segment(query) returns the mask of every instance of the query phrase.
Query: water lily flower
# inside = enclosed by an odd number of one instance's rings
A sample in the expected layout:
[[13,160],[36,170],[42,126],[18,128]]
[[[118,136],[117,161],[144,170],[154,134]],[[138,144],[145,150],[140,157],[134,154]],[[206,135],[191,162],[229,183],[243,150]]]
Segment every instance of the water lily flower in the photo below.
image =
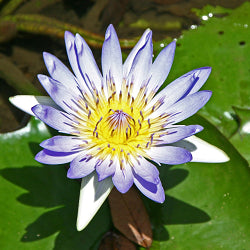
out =
[[82,230],[89,222],[98,210],[114,186],[122,193],[126,193],[134,183],[146,197],[160,203],[164,202],[165,194],[159,176],[159,172],[153,161],[157,164],[182,164],[190,161],[211,162],[223,162],[229,160],[224,152],[194,136],[203,129],[200,125],[178,125],[179,122],[193,115],[208,102],[211,96],[211,92],[205,90],[199,91],[207,79],[211,71],[211,67],[205,67],[193,70],[180,77],[159,92],[158,91],[168,75],[173,62],[175,47],[175,40],[163,49],[153,62],[152,32],[148,28],[144,33],[123,64],[120,44],[114,28],[111,24],[107,29],[101,55],[102,73],[101,74],[90,49],[83,38],[78,34],[74,35],[67,31],[65,33],[65,43],[69,60],[73,73],[57,58],[51,54],[44,52],[44,60],[50,76],[38,75],[38,79],[51,97],[27,96],[16,96],[9,99],[13,104],[28,113],[35,116],[54,129],[58,130],[61,134],[46,140],[40,144],[43,149],[36,155],[35,160],[45,164],[59,164],[70,163],[70,167],[67,173],[68,178],[82,178],[77,226],[78,230]]

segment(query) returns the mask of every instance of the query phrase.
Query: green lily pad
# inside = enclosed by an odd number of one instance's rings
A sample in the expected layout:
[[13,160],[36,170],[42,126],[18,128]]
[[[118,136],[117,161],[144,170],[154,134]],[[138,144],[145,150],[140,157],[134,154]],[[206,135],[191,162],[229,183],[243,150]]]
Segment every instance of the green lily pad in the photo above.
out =
[[205,127],[204,131],[199,133],[199,137],[224,150],[230,157],[230,161],[226,163],[215,164],[203,163],[190,163],[177,166],[160,166],[160,176],[164,187],[166,191],[166,201],[161,205],[154,203],[147,199],[144,200],[149,212],[150,217],[153,224],[153,229],[154,241],[151,249],[159,250],[172,249],[249,249],[250,243],[248,239],[250,227],[249,220],[249,206],[250,170],[247,162],[230,143],[213,125],[203,118],[197,115],[186,122],[190,124],[198,123]]
[[111,223],[110,212],[106,202],[85,230],[78,232],[75,225],[76,221],[80,184],[81,183],[74,180],[67,179],[65,166],[52,166],[42,165],[34,160],[34,155],[40,150],[39,143],[45,139],[51,136],[48,130],[44,124],[38,120],[32,119],[30,123],[23,129],[10,133],[0,135],[0,146],[1,150],[0,165],[0,186],[1,190],[0,203],[1,218],[0,241],[0,249],[85,249],[89,249],[97,244],[101,239],[102,235],[110,229]]
[[[213,96],[207,105],[201,110],[201,114],[215,125],[228,137],[232,136],[238,129],[238,125],[235,119],[235,112],[232,107],[237,106],[243,108],[249,108],[250,102],[250,80],[249,75],[250,55],[250,38],[249,34],[250,22],[250,3],[247,2],[235,10],[228,11],[215,7],[213,10],[211,6],[200,12],[201,15],[205,15],[205,13],[218,13],[219,9],[222,13],[228,12],[229,14],[221,18],[207,16],[208,20],[202,21],[202,25],[197,28],[192,30],[184,31],[183,35],[177,42],[177,46],[174,64],[166,83],[170,82],[190,70],[204,66],[212,66],[212,72],[208,80],[203,89],[208,89],[213,91]],[[155,50],[157,51],[161,49],[159,45]]]
[[249,109],[245,109],[236,107],[233,107],[234,110],[237,116],[237,118],[239,123],[239,127],[235,134],[230,138],[230,140],[250,164],[250,161],[250,114],[250,107]]
[[[211,17],[196,29],[184,32],[183,37],[178,40],[175,61],[168,82],[193,69],[203,66],[212,66],[213,70],[211,76],[203,88],[213,90],[213,96],[209,103],[200,111],[201,116],[195,116],[184,123],[201,124],[206,129],[198,135],[202,138],[224,150],[229,156],[231,160],[227,163],[217,164],[193,163],[176,166],[160,166],[160,176],[166,191],[166,201],[163,205],[155,203],[144,197],[145,204],[149,212],[154,234],[152,249],[249,249],[250,245],[247,234],[250,230],[249,219],[249,177],[250,173],[248,165],[250,140],[248,132],[250,95],[249,70],[249,23],[250,3],[246,3],[235,10],[226,10],[215,8],[216,12],[210,7],[199,14],[204,15],[208,13],[228,13],[223,18]],[[111,219],[107,202],[103,205],[88,227],[83,232],[76,232],[75,225],[80,184],[76,181],[67,179],[65,166],[47,166],[39,164],[34,160],[34,156],[40,149],[38,144],[43,140],[50,137],[50,133],[42,123],[33,119],[25,128],[15,132],[0,135],[0,146],[1,150],[0,163],[1,186],[0,207],[1,214],[0,243],[0,249],[97,249],[102,236],[111,228]]]

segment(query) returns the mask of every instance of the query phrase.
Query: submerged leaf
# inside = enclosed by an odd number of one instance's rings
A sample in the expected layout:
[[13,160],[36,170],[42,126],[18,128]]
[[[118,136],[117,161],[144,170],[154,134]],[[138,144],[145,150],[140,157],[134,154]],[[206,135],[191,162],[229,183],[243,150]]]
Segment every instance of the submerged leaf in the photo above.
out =
[[133,243],[123,236],[122,235],[110,232],[106,234],[102,240],[98,250],[136,250],[136,247],[134,243]]
[[146,247],[150,247],[152,242],[152,233],[151,226],[147,212],[139,194],[136,189],[132,187],[127,193],[123,194],[119,192],[114,188],[111,192],[109,196],[109,201],[113,222],[115,227],[121,232],[129,239],[134,242],[142,246]]

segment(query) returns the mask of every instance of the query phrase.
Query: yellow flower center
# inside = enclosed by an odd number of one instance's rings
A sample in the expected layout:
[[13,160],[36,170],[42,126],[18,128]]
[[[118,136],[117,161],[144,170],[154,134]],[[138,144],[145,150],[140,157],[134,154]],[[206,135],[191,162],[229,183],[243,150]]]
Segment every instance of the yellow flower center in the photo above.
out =
[[147,95],[146,90],[146,86],[141,87],[135,98],[131,96],[130,92],[132,92],[133,84],[128,85],[124,79],[120,94],[117,94],[115,85],[112,81],[108,81],[108,88],[105,92],[103,88],[98,92],[97,90],[90,96],[85,93],[84,96],[79,102],[81,108],[78,112],[78,123],[75,127],[78,132],[77,135],[81,137],[83,140],[89,143],[81,145],[91,151],[91,155],[104,159],[108,156],[112,158],[117,157],[121,161],[125,160],[129,163],[129,156],[132,155],[136,157],[138,155],[147,156],[145,150],[150,148],[157,140],[162,132],[165,121],[162,117],[151,119],[147,117],[162,105],[159,100],[153,105],[148,106],[148,104],[152,99],[155,93],[153,91]]

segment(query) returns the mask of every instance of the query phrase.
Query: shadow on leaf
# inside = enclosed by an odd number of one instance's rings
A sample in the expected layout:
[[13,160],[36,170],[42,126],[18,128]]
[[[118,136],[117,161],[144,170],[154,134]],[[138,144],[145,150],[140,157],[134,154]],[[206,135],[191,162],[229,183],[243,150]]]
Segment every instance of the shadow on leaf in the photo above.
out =
[[[60,233],[56,236],[54,249],[79,249],[79,246],[84,245],[87,249],[96,244],[104,233],[110,229],[110,217],[108,205],[105,203],[86,229],[78,233],[75,225],[76,219],[80,184],[77,182],[66,178],[65,168],[62,166],[44,166],[40,167],[34,166],[26,166],[21,168],[17,167],[7,168],[0,170],[2,177],[15,185],[28,191],[17,197],[17,201],[29,207],[26,211],[34,211],[34,207],[43,208],[45,209],[37,219],[25,227],[25,234],[19,239],[23,242],[30,242],[39,240],[50,236],[58,232]],[[33,218],[34,213],[32,212],[30,218]]]
[[[203,223],[211,220],[210,216],[204,211],[196,207],[185,202],[170,196],[166,194],[166,198],[164,204],[158,204],[148,199],[144,199],[144,202],[148,210],[153,226],[154,239],[159,241],[163,241],[169,240],[169,234],[165,226],[168,225],[181,225],[188,224]],[[188,175],[188,171],[184,169],[178,169],[168,165],[164,165],[159,168],[160,172],[160,176],[165,191],[175,187],[186,179]]]

